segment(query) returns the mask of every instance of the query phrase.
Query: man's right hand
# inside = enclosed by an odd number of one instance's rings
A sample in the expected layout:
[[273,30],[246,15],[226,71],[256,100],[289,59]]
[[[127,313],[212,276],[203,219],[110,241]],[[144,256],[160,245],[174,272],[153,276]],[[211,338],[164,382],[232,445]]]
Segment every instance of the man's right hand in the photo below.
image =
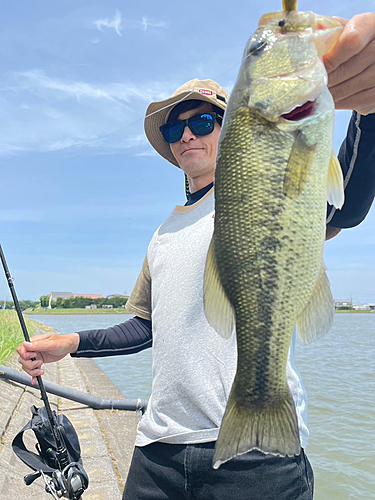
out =
[[[60,360],[68,354],[77,352],[79,344],[79,335],[75,333],[73,334],[65,335],[47,334],[34,336],[30,342],[24,342],[18,346],[17,351],[19,355],[19,362],[25,372],[32,376],[32,384],[35,384],[37,380],[36,377],[45,374],[41,367],[45,363],[55,362]],[[34,362],[31,358],[35,358]]]

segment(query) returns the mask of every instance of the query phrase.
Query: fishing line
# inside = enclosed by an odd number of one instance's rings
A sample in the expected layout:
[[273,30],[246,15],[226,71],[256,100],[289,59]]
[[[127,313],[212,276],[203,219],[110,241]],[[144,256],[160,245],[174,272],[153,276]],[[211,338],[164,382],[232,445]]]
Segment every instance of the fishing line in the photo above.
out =
[[[136,120],[125,126],[103,135],[81,142],[49,151],[39,152],[41,154],[45,154],[54,153],[81,146],[112,136],[143,121],[143,120],[152,116],[170,107],[174,106],[187,99],[195,92],[191,91],[190,93],[178,101],[168,105],[143,117]],[[228,73],[240,65],[249,55],[247,56],[243,58],[233,66],[216,77],[215,76],[215,81]]]
[[[44,153],[52,153],[62,151],[71,148],[84,145],[110,136],[120,132],[130,127],[143,121],[143,118],[139,118],[139,119],[121,128],[101,136],[78,143],[74,144],[50,151]],[[145,119],[169,107],[179,103],[188,98],[193,92],[193,91],[182,99],[176,103],[171,104],[146,116]]]

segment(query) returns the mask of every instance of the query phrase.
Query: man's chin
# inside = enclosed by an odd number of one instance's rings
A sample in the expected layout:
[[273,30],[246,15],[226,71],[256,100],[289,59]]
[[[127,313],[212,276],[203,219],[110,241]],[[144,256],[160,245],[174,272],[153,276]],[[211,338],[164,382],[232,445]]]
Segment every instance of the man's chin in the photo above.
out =
[[194,173],[194,174],[198,173],[202,170],[204,170],[204,165],[202,165],[202,161],[199,161],[199,159],[190,159],[190,161],[183,161],[180,163],[180,167],[189,177],[189,172]]

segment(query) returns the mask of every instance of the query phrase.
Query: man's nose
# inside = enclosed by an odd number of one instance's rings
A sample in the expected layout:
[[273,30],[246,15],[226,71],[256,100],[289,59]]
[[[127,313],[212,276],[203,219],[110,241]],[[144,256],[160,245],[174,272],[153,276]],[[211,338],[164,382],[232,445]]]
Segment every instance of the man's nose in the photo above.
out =
[[187,141],[192,140],[196,139],[196,136],[193,134],[188,125],[186,125],[184,129],[184,131],[181,140],[183,142],[189,142]]

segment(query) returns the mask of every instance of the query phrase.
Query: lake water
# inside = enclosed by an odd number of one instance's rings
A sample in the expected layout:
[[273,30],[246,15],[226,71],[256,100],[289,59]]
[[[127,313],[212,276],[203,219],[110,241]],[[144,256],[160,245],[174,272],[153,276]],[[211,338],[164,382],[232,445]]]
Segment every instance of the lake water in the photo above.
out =
[[[309,346],[296,345],[296,363],[302,375],[309,398],[309,418],[310,440],[307,453],[315,471],[315,493],[314,500],[366,500],[375,499],[375,313],[367,314],[336,314],[335,325],[325,339]],[[151,348],[137,354],[119,357],[97,358],[95,360],[127,398],[148,398],[151,390]],[[112,326],[128,319],[130,315],[109,315],[70,315],[30,316],[31,318],[48,324],[65,333]]]

